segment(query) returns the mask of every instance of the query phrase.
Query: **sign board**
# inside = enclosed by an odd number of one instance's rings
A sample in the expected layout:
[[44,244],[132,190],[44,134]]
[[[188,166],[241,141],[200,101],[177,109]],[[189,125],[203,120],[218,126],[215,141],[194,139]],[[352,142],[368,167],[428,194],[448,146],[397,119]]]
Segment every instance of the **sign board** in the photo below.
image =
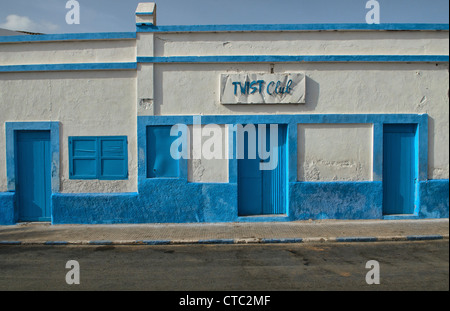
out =
[[304,73],[270,74],[247,73],[245,74],[221,74],[220,90],[220,104],[301,104],[305,103],[306,79]]

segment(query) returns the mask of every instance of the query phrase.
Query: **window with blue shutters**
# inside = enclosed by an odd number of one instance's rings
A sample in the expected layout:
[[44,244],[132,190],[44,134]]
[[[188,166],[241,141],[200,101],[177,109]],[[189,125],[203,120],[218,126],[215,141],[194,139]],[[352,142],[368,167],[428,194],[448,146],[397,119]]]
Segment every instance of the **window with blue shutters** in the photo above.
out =
[[69,179],[92,179],[111,180],[128,179],[127,145],[127,136],[106,136],[104,137],[69,137]]

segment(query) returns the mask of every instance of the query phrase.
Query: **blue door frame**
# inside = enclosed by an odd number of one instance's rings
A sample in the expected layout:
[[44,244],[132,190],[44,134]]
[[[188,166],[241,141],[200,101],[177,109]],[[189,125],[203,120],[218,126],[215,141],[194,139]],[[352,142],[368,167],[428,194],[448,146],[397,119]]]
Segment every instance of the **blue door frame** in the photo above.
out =
[[50,131],[17,131],[15,138],[15,147],[16,191],[17,197],[16,206],[18,213],[19,221],[51,221],[51,152]]
[[414,214],[416,209],[415,200],[418,182],[418,171],[417,128],[417,124],[385,124],[383,127],[383,215],[408,214]]
[[[278,143],[275,150],[277,154],[277,164],[275,168],[271,170],[261,170],[260,163],[273,161],[273,155],[264,160],[260,158],[262,146],[258,143],[258,126],[255,125],[255,145],[256,154],[254,158],[249,158],[249,135],[244,135],[244,158],[238,160],[238,212],[239,216],[286,214],[287,198],[286,190],[287,186],[287,167],[286,163],[287,129],[286,125],[278,124]],[[270,128],[267,124],[266,131],[265,142],[265,147],[266,151],[270,151]]]

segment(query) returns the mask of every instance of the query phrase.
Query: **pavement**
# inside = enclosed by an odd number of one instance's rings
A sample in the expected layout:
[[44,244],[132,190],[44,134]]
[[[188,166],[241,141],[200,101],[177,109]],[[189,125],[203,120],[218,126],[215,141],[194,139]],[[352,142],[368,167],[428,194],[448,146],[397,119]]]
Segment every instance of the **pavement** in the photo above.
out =
[[280,222],[243,222],[221,223],[169,224],[119,224],[97,225],[52,225],[48,223],[21,223],[10,226],[0,226],[0,245],[156,245],[179,244],[237,244],[260,243],[297,243],[320,242],[371,242],[394,241],[411,241],[445,239],[449,239],[449,218],[444,219],[384,220],[328,220]]

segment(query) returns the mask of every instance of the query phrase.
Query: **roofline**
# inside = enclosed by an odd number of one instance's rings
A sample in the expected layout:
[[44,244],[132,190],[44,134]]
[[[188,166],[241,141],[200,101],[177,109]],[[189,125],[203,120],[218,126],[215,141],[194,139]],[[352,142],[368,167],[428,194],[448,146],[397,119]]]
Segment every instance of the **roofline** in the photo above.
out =
[[115,40],[132,39],[136,39],[136,32],[104,32],[102,33],[78,33],[58,34],[36,35],[31,36],[29,35],[7,36],[0,36],[0,43],[28,42],[57,41],[73,41],[96,40]]
[[137,32],[261,32],[284,31],[370,31],[374,30],[385,31],[449,31],[449,24],[422,24],[400,23],[372,24],[362,23],[352,24],[348,23],[340,24],[255,24],[233,25],[179,25],[157,26],[140,23],[136,24]]
[[180,56],[158,57],[137,57],[137,62],[140,63],[273,63],[300,62],[304,63],[309,62],[422,62],[445,63],[449,62],[449,55],[217,55],[215,56]]
[[119,62],[117,63],[78,63],[56,64],[37,64],[15,65],[10,65],[0,66],[0,72],[21,72],[44,71],[46,72],[51,71],[75,71],[98,70],[137,70],[137,62]]
[[164,32],[168,33],[173,32],[260,32],[293,31],[371,31],[375,30],[384,31],[449,31],[449,24],[361,24],[256,24],[234,25],[174,25],[162,26],[146,25],[136,24],[136,32],[111,32],[89,33],[78,33],[56,34],[36,35],[0,36],[0,43],[5,43],[66,41],[103,40],[114,40],[137,39],[137,32]]

